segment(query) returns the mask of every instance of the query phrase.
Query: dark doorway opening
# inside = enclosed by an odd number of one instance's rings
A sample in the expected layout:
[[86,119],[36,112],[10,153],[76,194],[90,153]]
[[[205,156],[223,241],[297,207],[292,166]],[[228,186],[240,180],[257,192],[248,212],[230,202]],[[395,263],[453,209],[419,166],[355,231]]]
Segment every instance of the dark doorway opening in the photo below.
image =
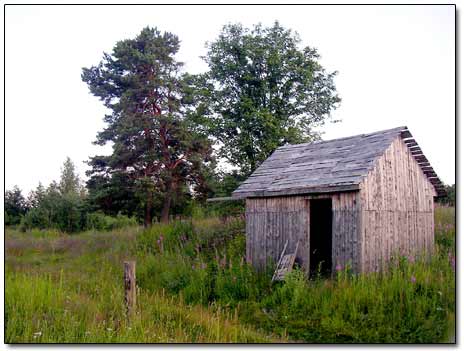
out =
[[315,199],[310,201],[310,273],[312,276],[319,273],[323,275],[327,275],[331,273],[332,263],[332,199]]

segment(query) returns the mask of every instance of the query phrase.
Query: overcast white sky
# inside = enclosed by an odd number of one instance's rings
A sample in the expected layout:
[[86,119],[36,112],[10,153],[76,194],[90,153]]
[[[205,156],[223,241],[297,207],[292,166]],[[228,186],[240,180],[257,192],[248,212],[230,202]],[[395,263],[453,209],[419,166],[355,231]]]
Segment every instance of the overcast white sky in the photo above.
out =
[[260,22],[268,26],[275,20],[299,33],[303,44],[317,48],[321,56],[321,63],[329,71],[337,70],[336,86],[343,103],[333,116],[343,122],[324,126],[324,140],[407,125],[441,179],[450,185],[455,182],[455,12],[454,6],[6,6],[6,138],[5,185],[8,190],[16,184],[26,193],[37,186],[39,180],[45,185],[59,177],[60,168],[66,156],[71,156],[83,178],[87,166],[82,162],[92,155],[110,151],[92,144],[97,132],[102,129],[105,110],[98,99],[89,94],[87,86],[80,80],[81,68],[97,64],[101,59],[103,51],[110,52],[116,41],[135,37],[144,26],[156,26],[163,31],[170,31],[178,35],[182,41],[179,59],[185,62],[185,70],[194,73],[204,71],[206,66],[199,57],[205,54],[204,43],[215,39],[223,24],[240,22],[248,26]]

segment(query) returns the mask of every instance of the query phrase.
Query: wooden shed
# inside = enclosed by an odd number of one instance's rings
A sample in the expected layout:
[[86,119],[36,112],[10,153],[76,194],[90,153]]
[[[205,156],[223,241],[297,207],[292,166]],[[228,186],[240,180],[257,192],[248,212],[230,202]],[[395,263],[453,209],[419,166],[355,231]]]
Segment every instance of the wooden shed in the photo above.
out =
[[233,192],[232,198],[246,199],[246,250],[247,260],[260,270],[270,262],[277,262],[287,241],[289,251],[294,250],[299,242],[296,260],[308,274],[320,268],[324,271],[334,271],[338,265],[345,267],[348,263],[355,272],[379,271],[393,254],[407,255],[423,252],[429,253],[433,250],[434,236],[434,197],[444,195],[444,187],[406,126],[388,130],[332,140],[279,147],[256,171]]

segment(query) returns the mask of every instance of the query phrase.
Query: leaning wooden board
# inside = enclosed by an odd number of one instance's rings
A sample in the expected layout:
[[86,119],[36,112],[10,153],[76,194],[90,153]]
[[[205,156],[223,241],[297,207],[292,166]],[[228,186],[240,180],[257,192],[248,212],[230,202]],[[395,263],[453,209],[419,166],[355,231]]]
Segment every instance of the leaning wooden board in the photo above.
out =
[[276,269],[273,276],[272,281],[280,281],[284,280],[286,274],[290,272],[293,268],[295,261],[299,245],[299,241],[298,241],[294,252],[293,253],[285,254],[286,249],[288,244],[288,239],[283,250]]

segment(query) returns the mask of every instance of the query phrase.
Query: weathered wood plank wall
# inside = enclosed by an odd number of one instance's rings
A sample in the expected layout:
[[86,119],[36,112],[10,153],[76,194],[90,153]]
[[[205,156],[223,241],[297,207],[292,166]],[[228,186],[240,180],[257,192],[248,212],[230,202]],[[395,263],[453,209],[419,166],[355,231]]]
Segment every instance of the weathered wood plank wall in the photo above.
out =
[[360,252],[361,248],[360,233],[360,212],[359,191],[354,192],[338,193],[332,195],[332,208],[333,212],[332,235],[332,269],[334,272],[337,265],[344,267],[349,264],[355,271],[359,270],[361,257]]
[[300,245],[297,256],[297,261],[305,271],[309,273],[310,261],[309,263],[310,243],[309,239],[310,231],[310,199],[331,198],[333,215],[332,226],[332,269],[334,270],[337,264],[344,266],[349,263],[357,272],[361,263],[360,218],[359,214],[360,208],[359,191],[352,192],[307,196],[296,196],[265,198],[252,198],[246,200],[247,261],[253,264],[257,269],[263,269],[270,258],[276,264],[287,239],[289,241],[288,252],[293,251],[299,239]]
[[301,196],[290,196],[286,197],[252,198],[246,199],[246,230],[247,234],[246,243],[246,251],[247,261],[253,264],[256,269],[264,269],[269,260],[276,264],[287,239],[288,243],[287,251],[290,252],[295,249],[297,241],[300,240],[300,243],[296,259],[306,272],[309,268],[309,214],[308,201]]
[[401,138],[399,136],[377,161],[374,167],[360,185],[361,225],[361,247],[362,263],[360,267],[362,271],[374,271],[382,269],[391,256],[398,253],[404,255],[425,251],[430,253],[433,248],[434,235],[433,196],[436,196],[436,191]]

